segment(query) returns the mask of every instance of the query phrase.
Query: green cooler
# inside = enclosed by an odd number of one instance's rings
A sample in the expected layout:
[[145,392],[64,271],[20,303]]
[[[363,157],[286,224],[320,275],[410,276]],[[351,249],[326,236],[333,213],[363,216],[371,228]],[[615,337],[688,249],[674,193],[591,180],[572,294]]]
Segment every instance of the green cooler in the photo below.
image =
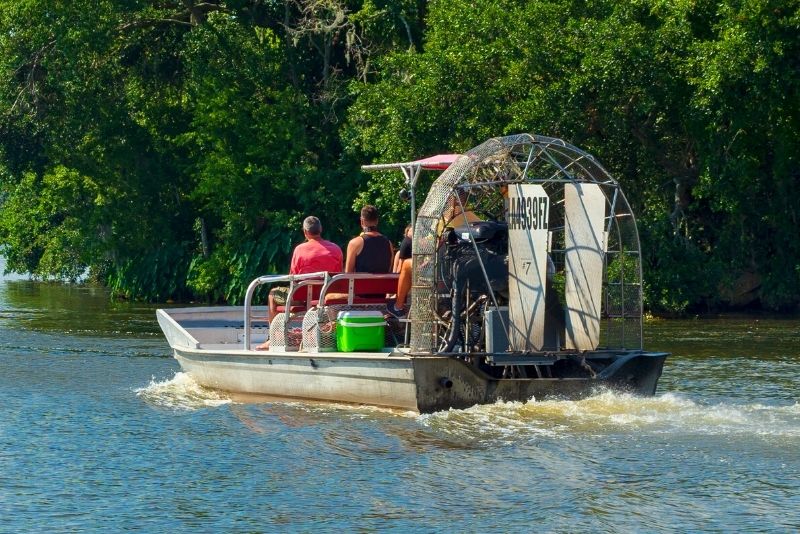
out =
[[337,314],[336,341],[338,350],[342,352],[367,351],[379,351],[383,349],[384,343],[384,332],[386,323],[381,312],[377,311],[342,311]]

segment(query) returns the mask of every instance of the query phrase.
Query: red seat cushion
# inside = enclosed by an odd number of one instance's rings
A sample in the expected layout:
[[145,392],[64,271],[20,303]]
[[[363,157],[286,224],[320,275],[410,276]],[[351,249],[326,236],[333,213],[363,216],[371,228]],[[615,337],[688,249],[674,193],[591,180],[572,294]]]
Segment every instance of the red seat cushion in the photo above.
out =
[[[300,303],[295,301],[291,307],[290,313],[294,313],[306,310],[305,302]],[[277,309],[278,313],[282,313],[286,311],[286,306],[278,306]]]
[[[395,293],[397,286],[397,278],[358,278],[352,280],[353,284],[354,304],[363,304],[386,303],[386,294]],[[331,284],[326,292],[326,304],[343,304],[348,302],[349,279],[340,279],[335,281]]]
[[[385,295],[395,293],[397,288],[397,278],[359,278],[353,279],[354,304],[386,304],[387,300]],[[346,304],[348,300],[349,285],[351,280],[345,278],[333,281],[326,291],[326,304]],[[293,313],[306,310],[305,306],[308,286],[297,289],[293,296],[291,311]],[[312,285],[312,305],[318,305],[321,285]],[[280,306],[277,311],[285,313],[285,306]]]

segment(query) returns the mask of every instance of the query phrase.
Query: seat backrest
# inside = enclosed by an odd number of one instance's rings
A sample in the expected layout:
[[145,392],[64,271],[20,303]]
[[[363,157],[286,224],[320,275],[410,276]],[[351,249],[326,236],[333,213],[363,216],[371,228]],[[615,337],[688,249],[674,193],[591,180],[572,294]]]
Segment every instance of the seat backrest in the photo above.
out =
[[313,285],[305,285],[298,288],[294,292],[292,297],[292,301],[295,302],[306,301],[308,294],[308,288],[311,287],[311,300],[318,300],[323,286],[322,284],[315,284]]
[[330,282],[325,290],[326,302],[328,302],[330,297],[337,296],[333,299],[338,302],[342,300],[342,296],[346,295],[348,301],[352,303],[355,299],[363,300],[365,298],[373,300],[382,300],[386,294],[395,293],[399,274],[381,274],[371,275],[364,273],[347,273],[338,275]]
[[[318,301],[324,284],[324,278],[299,281],[295,284],[293,293],[291,295],[291,306],[289,311],[293,313],[306,310],[312,304]],[[280,312],[286,311],[286,306],[278,306],[277,310]],[[309,299],[309,287],[312,291]]]
[[354,295],[357,296],[395,293],[397,289],[397,278],[363,278],[354,280]]
[[350,280],[346,278],[339,278],[341,279],[336,279],[330,283],[328,287],[326,292],[329,294],[338,293],[346,294],[349,292],[349,288]]

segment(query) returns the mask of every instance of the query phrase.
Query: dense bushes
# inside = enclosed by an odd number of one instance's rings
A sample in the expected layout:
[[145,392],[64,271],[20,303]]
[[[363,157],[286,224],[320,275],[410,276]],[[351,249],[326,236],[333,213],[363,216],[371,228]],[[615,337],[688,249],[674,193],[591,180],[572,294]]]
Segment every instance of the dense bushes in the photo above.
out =
[[797,1],[744,0],[724,2],[600,1],[387,1],[288,0],[284,2],[77,1],[55,6],[41,0],[9,0],[0,14],[0,240],[10,268],[44,277],[72,278],[85,271],[129,298],[240,300],[250,276],[285,269],[301,217],[312,212],[323,217],[327,235],[341,242],[356,230],[354,205],[369,199],[386,213],[387,230],[399,233],[407,208],[396,198],[401,182],[394,176],[363,177],[356,168],[361,162],[405,160],[438,152],[465,150],[491,136],[526,131],[561,137],[595,154],[622,183],[640,219],[647,282],[646,301],[651,310],[675,312],[732,305],[792,309],[800,302],[799,174],[796,148],[800,145],[800,15]]

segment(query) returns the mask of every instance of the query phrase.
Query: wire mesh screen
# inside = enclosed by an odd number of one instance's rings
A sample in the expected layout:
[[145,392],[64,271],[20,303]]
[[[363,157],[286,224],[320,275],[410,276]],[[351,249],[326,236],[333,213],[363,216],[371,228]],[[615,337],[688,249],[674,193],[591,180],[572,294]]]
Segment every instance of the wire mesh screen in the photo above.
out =
[[558,139],[535,135],[522,134],[491,139],[462,155],[435,181],[417,215],[414,231],[411,330],[411,350],[418,353],[435,353],[441,346],[443,332],[447,325],[440,312],[446,287],[437,262],[444,228],[464,212],[471,211],[483,220],[506,221],[505,191],[509,184],[540,184],[550,198],[549,215],[550,239],[548,253],[555,268],[553,287],[562,302],[564,298],[563,274],[564,270],[565,237],[564,192],[566,184],[595,184],[602,190],[606,204],[603,234],[604,268],[601,307],[602,318],[601,341],[604,347],[638,349],[642,344],[642,301],[640,245],[635,219],[619,185],[592,156]]

